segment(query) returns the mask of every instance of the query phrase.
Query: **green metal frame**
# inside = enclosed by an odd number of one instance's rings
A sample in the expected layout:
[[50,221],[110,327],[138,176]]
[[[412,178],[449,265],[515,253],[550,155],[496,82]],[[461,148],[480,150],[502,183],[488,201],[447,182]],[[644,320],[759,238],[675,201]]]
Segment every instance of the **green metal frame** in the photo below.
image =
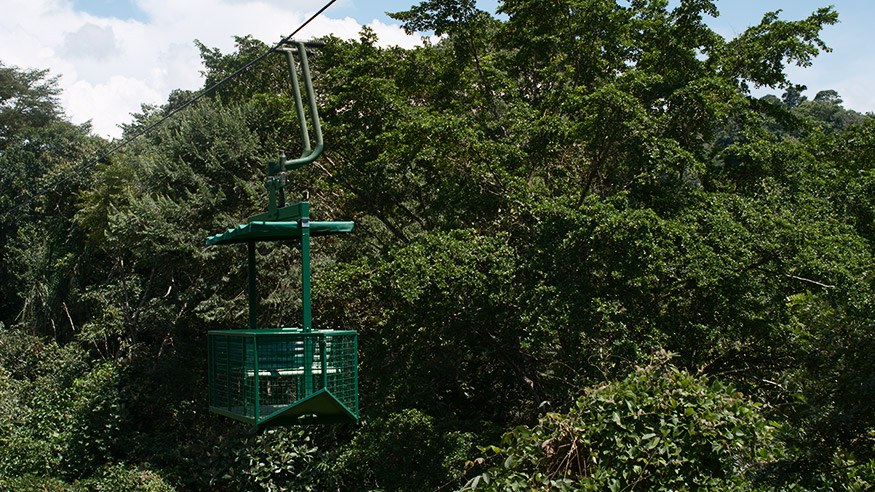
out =
[[[208,238],[206,245],[247,244],[247,263],[249,330],[208,331],[210,411],[260,427],[304,423],[358,422],[357,332],[353,331],[312,330],[310,239],[315,236],[352,232],[353,222],[311,222],[309,201],[303,201],[289,205],[285,204],[286,173],[314,161],[324,149],[321,127],[307,59],[307,47],[318,47],[321,43],[292,42],[291,47],[278,49],[286,56],[301,134],[302,156],[288,161],[283,153],[279,159],[269,161],[265,186],[268,193],[268,211],[248,218],[247,223]],[[300,328],[258,329],[257,275],[255,246],[258,241],[300,241],[302,286],[302,322]],[[304,87],[307,95],[315,147],[311,143],[294,56],[299,58]]]
[[[324,150],[324,144],[320,120],[307,57],[307,46],[318,46],[322,43],[310,42],[292,42],[292,47],[277,48],[277,51],[285,53],[300,132],[302,151],[300,158],[289,160],[282,153],[277,160],[268,161],[267,172],[268,176],[265,185],[268,190],[268,211],[249,218],[247,222],[262,221],[295,220],[295,216],[300,217],[306,215],[307,211],[299,209],[300,204],[285,207],[282,191],[287,183],[286,172],[297,169],[316,160]],[[313,134],[316,146],[312,147],[296,68],[295,55],[299,57],[302,76],[307,97]]]

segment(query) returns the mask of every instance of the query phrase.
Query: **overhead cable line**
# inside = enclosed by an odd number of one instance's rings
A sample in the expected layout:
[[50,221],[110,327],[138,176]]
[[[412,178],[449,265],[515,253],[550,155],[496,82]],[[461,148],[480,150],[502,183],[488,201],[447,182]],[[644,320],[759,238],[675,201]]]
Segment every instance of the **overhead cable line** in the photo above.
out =
[[0,216],[4,216],[9,213],[30,204],[37,198],[54,190],[64,183],[76,177],[139,137],[145,134],[190,105],[194,103],[263,59],[271,53],[276,51],[317,17],[333,4],[337,0],[331,0],[293,32],[285,37],[274,46],[213,85],[198,94],[154,123],[143,129],[86,164],[80,167],[51,186],[41,190],[33,195],[27,200],[3,212]]

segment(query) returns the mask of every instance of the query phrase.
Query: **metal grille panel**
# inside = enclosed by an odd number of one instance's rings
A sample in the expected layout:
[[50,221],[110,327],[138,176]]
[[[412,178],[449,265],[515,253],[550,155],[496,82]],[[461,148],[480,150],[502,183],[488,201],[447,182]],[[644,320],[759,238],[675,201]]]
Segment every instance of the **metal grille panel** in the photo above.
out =
[[353,331],[313,331],[306,334],[299,329],[288,328],[279,330],[237,330],[209,332],[210,407],[212,411],[258,425],[263,419],[281,411],[325,388],[357,418],[358,414],[357,333]]

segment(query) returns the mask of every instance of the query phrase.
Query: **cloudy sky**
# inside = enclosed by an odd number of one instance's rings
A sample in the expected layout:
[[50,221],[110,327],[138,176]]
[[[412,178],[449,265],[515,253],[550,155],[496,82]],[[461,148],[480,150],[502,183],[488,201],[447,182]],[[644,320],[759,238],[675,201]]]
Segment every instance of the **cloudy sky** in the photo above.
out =
[[[0,61],[9,66],[50,69],[52,75],[60,75],[61,100],[69,118],[77,124],[91,119],[95,133],[105,136],[119,136],[119,124],[129,121],[130,113],[138,111],[142,103],[162,103],[173,88],[196,89],[202,87],[199,56],[193,39],[226,52],[233,50],[233,36],[250,34],[271,45],[294,30],[328,0],[0,0]],[[869,0],[718,0],[721,16],[708,22],[722,36],[729,39],[760,20],[765,11],[783,9],[782,19],[802,19],[818,7],[835,4],[842,23],[828,28],[823,37],[835,52],[819,56],[812,68],[791,71],[794,81],[808,85],[810,98],[820,89],[837,89],[845,101],[845,106],[864,112],[875,111],[875,92],[870,88],[875,78],[875,43],[870,31],[875,23],[875,10]],[[420,0],[339,0],[297,36],[302,39],[332,33],[341,37],[355,37],[363,23],[375,29],[382,43],[409,47],[419,43],[419,36],[406,36],[384,12],[405,10]],[[479,7],[495,13],[498,0],[479,0]]]

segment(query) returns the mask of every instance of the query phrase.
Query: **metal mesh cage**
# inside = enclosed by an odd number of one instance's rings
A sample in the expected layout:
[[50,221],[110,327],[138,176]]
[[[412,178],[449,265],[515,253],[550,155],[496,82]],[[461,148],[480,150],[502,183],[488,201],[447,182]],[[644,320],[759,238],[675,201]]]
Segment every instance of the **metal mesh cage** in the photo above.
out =
[[356,421],[358,417],[357,366],[357,333],[353,331],[313,331],[306,333],[295,327],[276,330],[240,330],[212,331],[208,332],[210,409],[215,412],[256,425],[275,425],[299,422],[325,422]]

